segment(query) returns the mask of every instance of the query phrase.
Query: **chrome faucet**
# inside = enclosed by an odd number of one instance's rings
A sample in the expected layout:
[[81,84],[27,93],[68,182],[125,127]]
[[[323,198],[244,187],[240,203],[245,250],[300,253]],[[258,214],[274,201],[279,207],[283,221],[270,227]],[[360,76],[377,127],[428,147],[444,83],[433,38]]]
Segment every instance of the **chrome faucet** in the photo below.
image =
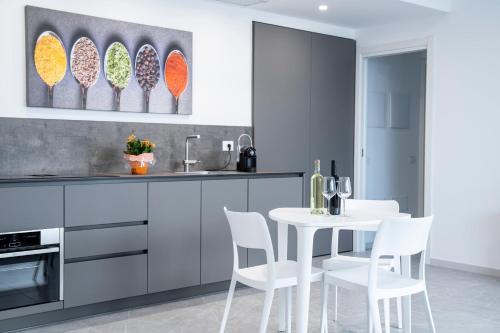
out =
[[193,165],[194,165],[200,162],[199,160],[190,160],[189,157],[189,140],[194,139],[199,139],[200,137],[200,135],[190,135],[186,137],[185,146],[185,158],[183,161],[184,168],[184,172],[190,172],[190,166]]

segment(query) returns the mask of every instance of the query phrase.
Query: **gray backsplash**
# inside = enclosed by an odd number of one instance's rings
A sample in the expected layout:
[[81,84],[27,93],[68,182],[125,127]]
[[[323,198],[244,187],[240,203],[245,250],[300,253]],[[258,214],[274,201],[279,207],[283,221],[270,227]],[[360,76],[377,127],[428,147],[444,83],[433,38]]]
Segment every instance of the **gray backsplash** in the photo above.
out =
[[[227,152],[222,152],[222,140],[232,140],[236,143],[238,136],[242,133],[252,134],[252,127],[191,125],[137,123],[85,121],[10,118],[0,118],[0,175],[59,174],[116,173],[130,172],[123,158],[123,152],[128,135],[135,129],[137,137],[149,139],[158,145],[155,151],[157,162],[150,172],[181,170],[184,157],[185,137],[191,134],[200,134],[202,139],[190,141],[190,158],[203,161],[193,169],[214,169],[222,167],[227,157]],[[230,169],[235,169],[236,152],[233,150]]]

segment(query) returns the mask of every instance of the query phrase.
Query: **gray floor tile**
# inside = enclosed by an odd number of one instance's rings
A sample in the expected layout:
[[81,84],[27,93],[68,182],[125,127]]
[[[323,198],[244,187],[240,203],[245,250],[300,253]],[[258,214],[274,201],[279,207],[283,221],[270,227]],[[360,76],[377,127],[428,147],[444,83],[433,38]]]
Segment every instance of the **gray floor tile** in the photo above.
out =
[[[60,324],[24,330],[23,333],[171,333],[217,333],[224,309],[226,293],[219,293],[197,298],[162,304],[92,317]],[[474,333],[500,333],[500,279],[464,272],[428,266],[427,277],[430,300],[437,331],[441,333],[469,332]],[[249,289],[239,289],[233,302],[226,332],[231,333],[256,333],[258,329],[265,294]],[[339,322],[329,322],[329,331],[335,333],[353,333],[366,332],[366,296],[347,290],[339,290]],[[422,296],[415,296],[412,301],[413,307],[413,332],[418,333],[429,332],[425,315]],[[319,332],[320,318],[320,287],[317,283],[312,285],[309,332]],[[274,302],[268,332],[277,332],[277,306]],[[394,302],[391,308],[391,323],[396,326],[396,312]],[[315,258],[315,265],[319,266],[321,259]],[[393,327],[392,332],[398,333],[402,331]]]

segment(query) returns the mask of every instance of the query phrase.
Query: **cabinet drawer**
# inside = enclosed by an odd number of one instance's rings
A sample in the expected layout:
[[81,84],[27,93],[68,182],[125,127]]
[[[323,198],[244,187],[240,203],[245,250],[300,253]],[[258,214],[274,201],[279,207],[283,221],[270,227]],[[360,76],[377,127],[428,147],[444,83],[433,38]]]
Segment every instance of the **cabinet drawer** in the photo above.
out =
[[71,185],[65,187],[65,226],[68,227],[100,224],[139,221],[147,220],[147,183],[123,183],[121,184],[103,184],[81,185]]
[[64,307],[66,308],[95,303],[135,296],[146,294],[147,290],[147,254],[89,261],[64,264]]
[[0,188],[0,232],[8,232],[63,227],[63,186],[37,186],[35,187],[18,187]]
[[65,259],[77,258],[126,252],[143,250],[147,250],[147,225],[135,225],[133,226],[117,227],[87,230],[71,231],[65,233]]

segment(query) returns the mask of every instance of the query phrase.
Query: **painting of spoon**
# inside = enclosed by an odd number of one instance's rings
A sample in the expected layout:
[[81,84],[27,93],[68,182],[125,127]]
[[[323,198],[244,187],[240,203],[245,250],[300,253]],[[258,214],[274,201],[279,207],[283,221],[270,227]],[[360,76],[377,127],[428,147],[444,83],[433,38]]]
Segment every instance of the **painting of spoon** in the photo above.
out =
[[84,37],[80,37],[73,45],[70,57],[70,67],[72,75],[79,84],[81,89],[81,96],[82,100],[81,103],[82,109],[86,110],[87,100],[87,90],[91,87],[98,81],[100,70],[100,57],[96,46],[91,39]]
[[113,42],[108,48],[105,54],[104,67],[105,75],[115,94],[115,110],[120,111],[121,91],[126,88],[131,78],[132,71],[131,60],[129,53],[124,45],[119,42]]
[[36,41],[34,53],[34,62],[36,70],[41,79],[48,87],[48,106],[53,108],[53,93],[55,85],[59,82],[62,81],[66,73],[67,61],[66,51],[63,42],[57,34],[51,31],[45,31],[40,34]]
[[181,51],[177,50],[173,50],[168,54],[165,64],[165,82],[169,91],[175,99],[176,113],[178,113],[179,101],[180,97],[185,90],[188,84],[189,76],[189,72],[188,65],[186,59]]
[[149,113],[149,105],[150,93],[158,84],[160,77],[160,64],[158,54],[155,48],[151,44],[146,44],[141,47],[137,53],[135,61],[135,75],[140,87],[143,89],[144,97],[144,111]]

